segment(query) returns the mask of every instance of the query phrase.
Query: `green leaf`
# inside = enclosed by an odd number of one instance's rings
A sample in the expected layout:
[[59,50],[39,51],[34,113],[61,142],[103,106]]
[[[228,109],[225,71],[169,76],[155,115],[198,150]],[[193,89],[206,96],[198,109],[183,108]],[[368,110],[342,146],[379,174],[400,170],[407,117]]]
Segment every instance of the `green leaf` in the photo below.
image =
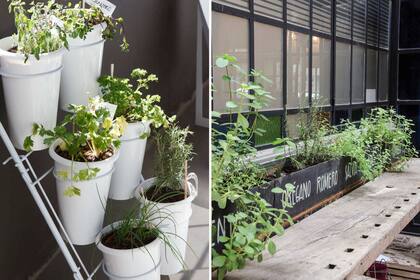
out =
[[278,194],[287,192],[285,190],[279,187],[276,187],[272,189],[272,193],[277,193]]
[[230,109],[233,109],[238,107],[236,103],[232,101],[227,101],[226,103],[226,107]]
[[225,68],[229,63],[229,61],[227,59],[220,57],[216,59],[216,66],[220,68]]
[[224,266],[226,259],[226,257],[224,256],[217,256],[213,258],[212,262],[212,266],[215,267],[220,267]]
[[80,189],[74,186],[70,186],[72,187],[69,187],[64,191],[64,195],[70,197],[76,196],[80,196],[81,192]]
[[24,141],[23,146],[26,151],[31,151],[32,148],[34,143],[31,137],[32,136],[29,136],[25,138]]
[[276,246],[275,244],[271,239],[268,244],[268,250],[271,255],[274,255],[276,252]]
[[249,126],[248,120],[241,114],[238,114],[238,116],[237,120],[238,124],[242,126],[244,128],[248,128]]

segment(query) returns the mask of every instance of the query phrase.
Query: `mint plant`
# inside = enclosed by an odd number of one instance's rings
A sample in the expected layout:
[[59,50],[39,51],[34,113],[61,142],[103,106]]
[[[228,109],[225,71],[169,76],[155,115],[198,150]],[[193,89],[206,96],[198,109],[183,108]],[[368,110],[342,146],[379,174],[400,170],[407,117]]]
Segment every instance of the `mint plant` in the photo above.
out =
[[[232,203],[236,211],[225,217],[232,227],[230,236],[219,237],[224,247],[221,252],[212,249],[212,267],[217,270],[217,278],[222,280],[227,272],[245,267],[246,260],[255,260],[262,261],[263,252],[267,250],[274,255],[277,246],[270,240],[273,234],[281,235],[284,231],[285,220],[292,224],[292,219],[284,208],[291,206],[283,202],[284,209],[275,209],[257,193],[251,192],[251,189],[265,182],[265,171],[263,167],[253,162],[252,159],[256,151],[250,141],[255,134],[263,135],[264,131],[256,126],[257,121],[267,121],[266,117],[260,114],[260,110],[267,106],[268,102],[273,99],[269,93],[265,91],[260,82],[262,80],[269,81],[260,72],[253,70],[249,73],[244,71],[237,65],[235,56],[225,55],[216,60],[216,67],[226,72],[222,79],[228,83],[228,93],[229,99],[226,103],[229,121],[223,124],[218,122],[221,116],[219,112],[212,112],[212,183],[211,187],[212,199],[220,209],[225,209],[228,203]],[[241,75],[241,80],[234,79],[231,75],[235,70]],[[280,191],[291,192],[294,186],[288,186],[287,190]],[[215,91],[214,95],[222,93]],[[214,128],[218,126],[220,130]]]
[[56,20],[60,13],[61,5],[56,4],[54,0],[50,0],[46,3],[38,2],[31,2],[27,4],[22,0],[7,0],[9,2],[9,13],[13,12],[15,20],[15,24],[17,32],[13,37],[17,44],[16,51],[25,55],[25,62],[28,60],[30,55],[32,55],[39,60],[41,54],[55,51],[63,47],[68,47],[67,37],[64,28],[58,24]]
[[[103,99],[108,102],[117,106],[116,117],[123,117],[129,122],[137,122],[141,121],[146,122],[151,122],[151,125],[156,128],[162,127],[168,127],[170,123],[175,120],[175,116],[168,118],[164,111],[158,104],[161,98],[159,95],[145,95],[145,91],[149,90],[149,84],[158,81],[158,78],[153,74],[149,74],[146,70],[137,68],[132,71],[130,78],[134,80],[135,84],[131,83],[130,79],[110,76],[101,76],[98,80],[101,90]],[[140,137],[146,137],[149,135],[144,135]]]
[[[110,114],[99,97],[95,97],[90,99],[88,106],[80,105],[70,105],[69,108],[71,113],[66,115],[63,121],[52,130],[47,129],[43,126],[39,124],[34,124],[32,135],[27,137],[24,142],[24,148],[30,152],[33,145],[32,136],[38,135],[44,138],[44,143],[50,146],[59,138],[60,142],[56,152],[61,156],[74,162],[86,162],[86,163],[104,160],[111,157],[120,144],[120,138],[127,125],[124,117],[117,117],[114,121],[111,117]],[[78,173],[71,170],[71,174],[64,172],[56,174],[65,180],[80,181],[93,179],[100,170],[96,168],[81,169]],[[80,190],[74,186],[65,192],[68,196],[80,195]]]
[[103,24],[104,30],[102,30],[102,35],[103,39],[113,39],[117,34],[122,35],[122,41],[120,46],[123,51],[128,51],[129,45],[124,34],[124,21],[122,17],[114,18],[111,16],[105,16],[101,9],[99,7],[93,6],[86,8],[81,8],[81,4],[79,3],[73,6],[69,1],[66,8],[63,8],[60,12],[59,18],[63,21],[66,34],[71,38],[76,38],[85,39],[88,33],[92,31],[95,25]]

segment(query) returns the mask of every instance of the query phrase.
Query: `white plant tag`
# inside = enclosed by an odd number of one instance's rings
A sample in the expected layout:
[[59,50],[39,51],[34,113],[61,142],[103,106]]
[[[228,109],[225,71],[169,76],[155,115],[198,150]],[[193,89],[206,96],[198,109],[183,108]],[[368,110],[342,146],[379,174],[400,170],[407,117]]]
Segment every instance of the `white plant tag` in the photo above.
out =
[[91,6],[95,6],[100,8],[106,17],[107,16],[111,16],[115,10],[116,9],[116,5],[106,0],[85,0],[85,2]]
[[60,20],[60,19],[53,15],[51,15],[50,18],[51,22],[55,25],[61,28],[64,28],[64,24],[62,20]]
[[102,104],[104,108],[105,108],[109,111],[111,119],[114,119],[114,117],[117,107],[118,106],[107,102],[103,102],[103,104]]

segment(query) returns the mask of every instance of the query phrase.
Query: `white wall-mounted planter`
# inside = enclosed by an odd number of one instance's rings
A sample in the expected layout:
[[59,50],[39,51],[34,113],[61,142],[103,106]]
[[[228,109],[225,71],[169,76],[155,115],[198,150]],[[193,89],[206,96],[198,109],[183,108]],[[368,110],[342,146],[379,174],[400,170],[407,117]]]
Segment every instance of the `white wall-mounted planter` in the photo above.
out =
[[[102,230],[105,212],[112,174],[114,170],[114,164],[119,155],[118,150],[114,150],[113,156],[105,160],[96,162],[73,162],[58,155],[55,150],[61,140],[57,140],[49,149],[49,154],[55,162],[54,169],[54,175],[56,179],[56,183],[59,211],[65,229],[72,243],[76,245],[86,245],[94,243],[97,235]],[[76,172],[88,168],[99,168],[100,170],[94,179],[83,181],[70,181],[71,171]],[[67,196],[63,193],[71,186],[79,188],[81,192],[80,196]],[[62,172],[66,172],[70,178],[66,179],[61,176]]]
[[192,180],[194,183],[188,182],[189,192],[189,196],[184,200],[172,203],[159,203],[147,201],[142,194],[155,184],[155,178],[148,179],[141,183],[135,191],[136,198],[143,204],[148,203],[157,208],[151,211],[156,212],[153,216],[153,223],[158,226],[163,233],[168,233],[167,237],[169,241],[176,249],[177,254],[173,252],[169,247],[162,243],[161,248],[161,275],[170,275],[175,274],[183,270],[185,261],[188,233],[189,222],[192,212],[192,202],[196,197],[198,193],[198,179],[196,173],[190,173],[188,176],[188,181]]
[[161,240],[158,238],[144,247],[132,249],[115,249],[105,246],[101,241],[103,236],[111,232],[113,228],[117,228],[121,221],[119,221],[105,227],[97,237],[96,242],[98,249],[103,253],[103,270],[110,280],[116,280],[126,279],[135,280],[160,280],[160,262],[161,256],[160,254]]
[[102,36],[103,25],[99,24],[94,27],[92,31],[88,33],[85,39],[74,38],[68,38],[69,46],[69,51],[64,54],[63,65],[64,65],[61,82],[60,93],[60,108],[65,111],[68,111],[68,104],[87,105],[89,97],[92,97],[98,95],[100,91],[98,82],[97,81],[101,74],[104,43],[105,41]]
[[[24,54],[13,53],[8,50],[15,46],[13,37],[8,37],[0,40],[0,73],[2,77],[4,95],[9,127],[9,134],[14,145],[18,149],[23,150],[23,143],[25,138],[32,134],[32,128],[34,123],[42,124],[47,129],[55,128],[57,117],[60,82],[64,49],[49,53],[41,54],[39,61],[34,56],[30,56],[25,64]],[[42,150],[49,147],[43,143],[42,137],[36,136],[34,139],[33,151]]]
[[122,137],[121,136],[120,156],[115,165],[115,171],[112,177],[110,193],[109,198],[116,200],[126,200],[132,198],[135,188],[140,184],[143,163],[147,141],[147,139],[140,139],[140,136],[150,131],[150,122],[137,122],[133,123],[129,123]]

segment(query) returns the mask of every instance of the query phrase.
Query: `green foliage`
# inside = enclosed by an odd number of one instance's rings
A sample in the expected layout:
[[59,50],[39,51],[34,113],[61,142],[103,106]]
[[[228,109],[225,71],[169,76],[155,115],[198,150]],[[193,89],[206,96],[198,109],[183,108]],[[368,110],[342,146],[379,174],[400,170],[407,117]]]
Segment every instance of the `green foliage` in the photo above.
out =
[[[88,106],[78,105],[69,105],[71,113],[65,116],[64,120],[52,130],[47,129],[39,124],[34,124],[32,135],[27,137],[24,142],[24,148],[29,151],[33,145],[32,136],[38,135],[44,138],[44,143],[48,145],[53,144],[58,138],[60,141],[59,148],[61,152],[66,153],[71,161],[84,162],[91,162],[103,159],[110,150],[119,147],[120,143],[119,139],[123,132],[127,124],[124,117],[119,117],[114,120],[111,119],[109,111],[104,106],[102,99],[96,97],[90,99]],[[63,179],[69,179],[72,181],[79,181],[88,180],[94,178],[99,171],[99,168],[87,168],[76,172],[72,171],[70,176],[66,173],[61,172],[57,175]],[[76,195],[81,192],[73,190],[67,190],[66,193]]]
[[357,162],[360,171],[364,179],[371,180],[378,176],[383,172],[394,167],[393,163],[397,160],[397,169],[402,170],[406,165],[410,158],[417,156],[417,153],[412,144],[413,125],[411,121],[400,115],[399,116],[393,108],[387,110],[380,108],[374,108],[368,117],[362,119],[358,128],[355,124],[348,122],[344,123],[344,130],[338,136],[332,147],[335,153],[341,156],[348,156]]
[[192,160],[192,154],[193,146],[187,142],[188,136],[193,134],[188,127],[182,128],[175,124],[172,124],[166,128],[161,129],[155,134],[154,139],[156,146],[156,156],[157,156],[155,165],[156,187],[165,187],[177,191],[184,189],[185,179],[185,162],[188,162]]
[[64,47],[68,48],[68,38],[78,38],[85,39],[87,34],[91,31],[95,25],[103,23],[105,28],[102,32],[103,39],[113,39],[119,33],[122,37],[121,50],[128,51],[129,45],[124,34],[123,18],[113,18],[109,16],[105,16],[101,10],[97,7],[92,7],[84,9],[80,9],[80,4],[76,4],[73,8],[70,2],[66,8],[62,5],[55,2],[55,0],[50,0],[46,3],[33,1],[27,4],[22,0],[7,0],[9,2],[9,13],[13,12],[17,31],[14,37],[17,44],[17,52],[25,54],[25,63],[31,54],[39,60],[41,54],[52,52]]
[[[236,63],[236,58],[228,55],[224,55],[216,60],[216,66],[226,72],[222,79],[228,84],[229,93],[229,99],[226,103],[229,122],[221,124],[217,122],[221,115],[217,112],[212,112],[212,187],[212,201],[216,202],[221,209],[226,208],[228,202],[233,203],[236,211],[226,217],[232,228],[230,237],[225,236],[220,239],[224,247],[221,254],[212,249],[212,267],[217,269],[218,279],[223,279],[227,272],[244,267],[246,260],[255,260],[262,261],[262,254],[266,249],[272,254],[276,249],[270,238],[272,234],[281,235],[284,230],[283,225],[285,220],[292,222],[290,217],[284,209],[275,209],[256,193],[249,190],[264,183],[265,170],[257,164],[251,161],[256,151],[250,142],[254,135],[263,135],[264,131],[256,126],[257,122],[267,121],[266,117],[258,112],[267,106],[272,97],[261,85],[260,80],[269,81],[260,72],[253,70],[249,73],[243,71]],[[240,81],[235,79],[230,75],[235,71],[241,75]],[[248,113],[242,112],[249,109]],[[221,94],[217,92],[213,94]]]
[[94,26],[98,24],[103,24],[104,29],[102,32],[103,39],[113,39],[118,34],[122,35],[122,41],[120,46],[123,51],[128,51],[129,45],[124,34],[124,20],[121,18],[114,18],[110,16],[105,16],[100,8],[93,6],[89,8],[82,9],[79,3],[74,6],[69,2],[67,8],[61,9],[59,18],[64,22],[64,28],[69,37],[85,39],[88,33],[93,30]]
[[131,84],[130,79],[107,76],[103,76],[98,79],[101,88],[103,99],[107,102],[117,105],[116,117],[123,117],[129,122],[135,122],[139,121],[150,122],[155,128],[159,128],[160,126],[167,127],[175,120],[175,116],[168,118],[161,107],[157,104],[160,102],[160,95],[144,95],[144,91],[149,90],[149,83],[159,81],[155,74],[149,74],[146,70],[137,68],[132,71],[130,78],[136,80],[136,85]]
[[[334,133],[335,129],[330,126],[329,121],[321,111],[318,104],[313,104],[309,109],[308,114],[302,113],[298,121],[297,126],[298,136],[296,142],[288,138],[278,138],[273,143],[276,147],[276,152],[281,152],[285,149],[292,149],[293,153],[289,158],[295,170],[300,170],[313,165],[336,158],[338,157],[333,151],[331,147],[326,140],[328,136]],[[285,159],[281,156],[277,158],[280,160]]]
[[60,13],[61,5],[56,4],[54,0],[50,0],[46,3],[38,2],[37,3],[33,2],[27,4],[22,0],[8,0],[9,4],[9,13],[14,13],[15,25],[18,33],[13,36],[17,44],[17,52],[21,53],[25,55],[25,63],[32,54],[36,59],[40,59],[41,54],[55,51],[65,46],[68,47],[66,33],[64,29],[55,23],[54,19],[58,17]]
[[[114,239],[113,241],[117,247],[124,248],[128,247],[133,249],[145,246],[144,241],[149,240],[160,239],[165,246],[168,252],[172,252],[179,262],[186,268],[186,264],[183,260],[181,253],[174,244],[171,243],[170,237],[182,238],[176,234],[168,232],[164,232],[158,228],[161,223],[162,223],[175,225],[175,221],[172,216],[167,213],[166,218],[161,218],[162,210],[157,207],[155,203],[151,202],[146,203],[141,205],[136,205],[132,210],[128,211],[117,226],[112,225],[112,230],[110,231],[114,233]],[[159,262],[159,260],[152,260],[156,266]],[[152,258],[150,252],[146,251],[149,255]]]

